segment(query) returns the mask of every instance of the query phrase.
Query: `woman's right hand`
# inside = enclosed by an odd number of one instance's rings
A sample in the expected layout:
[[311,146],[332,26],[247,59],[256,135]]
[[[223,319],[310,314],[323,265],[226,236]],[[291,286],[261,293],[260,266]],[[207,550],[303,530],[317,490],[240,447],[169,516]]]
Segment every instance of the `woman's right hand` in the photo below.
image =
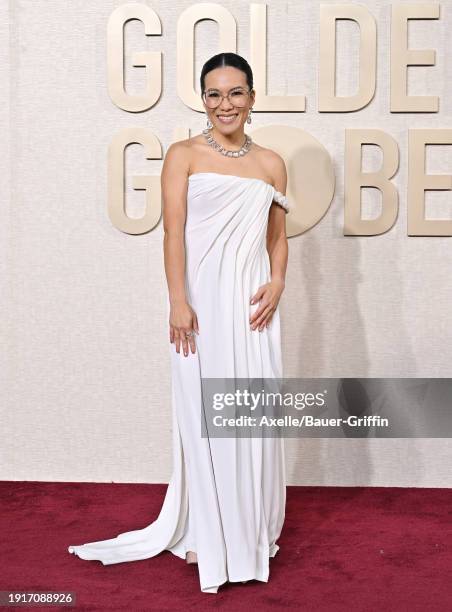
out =
[[189,332],[194,332],[199,333],[199,329],[197,315],[189,304],[185,301],[171,303],[170,310],[169,324],[170,328],[170,342],[176,344],[176,351],[180,354],[180,347],[182,343],[184,355],[188,357],[188,346],[189,344],[193,354],[196,350],[194,335],[185,335]]

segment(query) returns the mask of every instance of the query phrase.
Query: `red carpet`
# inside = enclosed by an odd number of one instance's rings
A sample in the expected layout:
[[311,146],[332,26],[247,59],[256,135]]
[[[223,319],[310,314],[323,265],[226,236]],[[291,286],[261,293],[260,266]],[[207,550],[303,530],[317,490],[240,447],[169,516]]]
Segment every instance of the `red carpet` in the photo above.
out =
[[[310,611],[442,611],[452,610],[451,552],[452,490],[436,489],[313,487],[288,487],[286,519],[277,554],[270,562],[270,579],[268,583],[227,584],[220,587],[217,595],[201,593],[196,567],[166,552],[147,560],[104,566],[98,561],[85,561],[67,552],[67,545],[114,537],[121,532],[144,527],[157,517],[167,485],[22,482],[1,482],[0,486],[2,539],[0,590],[55,591],[74,591],[77,596],[76,610],[162,610],[202,609],[243,610],[254,606],[256,610],[296,609]],[[20,608],[37,610],[64,609],[38,606]]]

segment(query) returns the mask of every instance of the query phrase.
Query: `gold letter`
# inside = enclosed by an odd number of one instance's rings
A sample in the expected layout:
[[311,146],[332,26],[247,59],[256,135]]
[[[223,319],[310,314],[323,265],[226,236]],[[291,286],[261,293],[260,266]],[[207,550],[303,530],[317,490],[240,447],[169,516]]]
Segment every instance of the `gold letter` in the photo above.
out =
[[180,99],[189,107],[198,111],[204,112],[201,96],[194,88],[194,71],[195,65],[194,32],[196,23],[203,20],[208,19],[216,21],[219,26],[219,48],[217,52],[236,52],[236,21],[229,11],[219,4],[209,3],[198,3],[187,8],[180,16],[177,27],[177,89]]
[[[267,53],[267,5],[263,4],[251,4],[250,9],[251,24],[250,25],[250,62],[253,69],[254,79],[254,87],[256,91],[256,102],[253,108],[258,111],[273,112],[304,112],[306,101],[304,95],[279,96],[271,96],[267,95],[267,65],[266,61]],[[286,71],[290,69],[290,66],[285,66]]]
[[143,22],[146,35],[161,35],[161,23],[155,12],[150,8],[142,4],[131,3],[119,7],[113,11],[108,21],[107,40],[108,91],[111,99],[115,105],[124,110],[134,112],[144,111],[152,107],[160,97],[162,80],[161,57],[161,52],[140,52],[132,55],[132,65],[136,67],[146,67],[147,78],[146,91],[143,95],[130,95],[125,92],[124,83],[124,67],[123,63],[124,51],[124,24],[131,19],[138,19]]
[[[319,96],[318,109],[321,113],[325,111],[344,112],[358,110],[367,105],[374,96],[376,79],[376,26],[375,19],[364,6],[352,4],[339,4],[325,5],[321,4],[320,9],[320,42],[319,65]],[[335,53],[336,47],[336,19],[347,19],[356,21],[360,26],[359,75],[359,91],[353,96],[343,96],[339,97],[335,95],[336,69]]]
[[406,67],[410,65],[435,65],[435,50],[407,50],[408,26],[408,19],[439,19],[439,4],[397,4],[392,7],[391,32],[391,99],[390,108],[391,112],[438,112],[438,96],[408,96],[407,91],[407,72]]
[[414,129],[409,131],[409,162],[408,185],[408,236],[452,236],[452,220],[425,219],[425,190],[452,190],[452,175],[429,175],[425,173],[426,144],[452,144],[452,129]]
[[108,151],[108,214],[113,225],[123,232],[130,234],[143,234],[154,228],[159,221],[161,214],[161,188],[160,177],[142,175],[134,176],[132,181],[133,189],[146,191],[146,208],[145,215],[139,219],[128,217],[125,212],[125,195],[124,162],[125,149],[129,144],[136,143],[144,145],[147,159],[162,159],[162,150],[158,139],[148,130],[140,128],[125,128],[114,136]]
[[[398,207],[398,193],[395,187],[390,181],[398,169],[399,155],[397,142],[390,136],[381,130],[373,129],[345,129],[345,160],[344,221],[344,235],[375,235],[384,233],[392,227],[397,219]],[[382,213],[378,218],[364,221],[361,217],[361,187],[375,187],[380,190],[382,199]],[[381,147],[383,158],[381,171],[373,173],[363,173],[361,157],[362,144],[375,144]]]

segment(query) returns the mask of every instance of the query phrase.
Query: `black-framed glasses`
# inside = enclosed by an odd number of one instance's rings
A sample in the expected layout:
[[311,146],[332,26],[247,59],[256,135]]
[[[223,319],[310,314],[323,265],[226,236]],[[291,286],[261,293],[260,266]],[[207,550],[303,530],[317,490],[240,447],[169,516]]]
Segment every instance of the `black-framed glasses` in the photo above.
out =
[[207,107],[212,109],[217,107],[222,103],[223,98],[227,97],[230,103],[234,106],[238,108],[246,106],[250,90],[239,87],[231,89],[225,96],[218,89],[209,89],[203,92],[202,96],[203,100]]

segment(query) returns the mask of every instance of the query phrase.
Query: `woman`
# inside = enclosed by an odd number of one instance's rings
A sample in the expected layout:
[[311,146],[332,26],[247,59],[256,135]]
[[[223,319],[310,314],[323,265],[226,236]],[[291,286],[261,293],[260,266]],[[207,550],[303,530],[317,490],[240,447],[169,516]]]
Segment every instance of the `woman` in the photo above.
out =
[[170,146],[164,162],[161,179],[163,197],[164,253],[168,290],[169,332],[172,374],[173,438],[173,472],[159,517],[146,528],[121,534],[111,539],[68,548],[83,559],[96,559],[108,564],[149,558],[164,550],[169,550],[189,563],[198,563],[201,591],[214,594],[224,582],[269,581],[269,559],[280,549],[276,543],[283,525],[286,501],[283,439],[273,437],[243,438],[201,436],[203,404],[202,379],[282,378],[282,368],[278,303],[284,288],[288,251],[284,217],[290,206],[285,195],[287,177],[284,161],[277,153],[256,144],[244,132],[244,122],[250,123],[255,96],[251,69],[245,59],[235,53],[220,53],[206,62],[201,73],[201,92],[209,126],[202,133]]

